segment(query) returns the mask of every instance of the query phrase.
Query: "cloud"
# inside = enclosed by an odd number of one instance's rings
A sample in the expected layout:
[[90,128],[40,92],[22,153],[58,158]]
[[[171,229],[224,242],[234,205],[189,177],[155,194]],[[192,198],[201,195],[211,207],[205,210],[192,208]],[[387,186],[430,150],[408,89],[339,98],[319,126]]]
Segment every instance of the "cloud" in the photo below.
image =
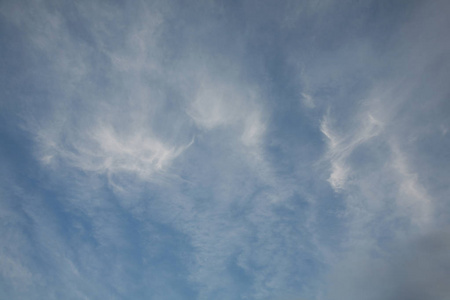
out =
[[304,93],[301,94],[302,98],[302,101],[305,106],[309,108],[313,108],[315,107],[314,100],[311,95]]
[[[450,292],[440,284],[447,275],[439,265],[446,265],[449,257],[431,251],[446,251],[448,235],[436,232],[442,221],[436,208],[442,208],[447,201],[431,182],[430,177],[442,183],[435,172],[441,168],[436,165],[445,161],[442,156],[430,154],[445,144],[436,141],[442,133],[440,125],[444,118],[431,107],[444,107],[446,89],[437,84],[441,77],[430,70],[434,63],[448,47],[447,42],[439,42],[436,36],[443,36],[437,27],[445,17],[438,11],[438,7],[445,10],[446,5],[441,1],[439,4],[415,6],[407,21],[392,31],[392,41],[383,56],[391,60],[382,64],[382,75],[369,78],[371,88],[361,90],[345,90],[349,86],[340,81],[343,86],[331,84],[335,90],[339,91],[337,105],[330,104],[321,118],[320,129],[328,147],[321,163],[328,162],[329,168],[325,173],[331,188],[341,196],[344,207],[342,217],[346,227],[341,244],[341,252],[336,252],[330,261],[331,269],[327,297],[337,299],[445,299]],[[423,243],[428,237],[441,246],[427,252]],[[353,66],[348,68],[341,62],[337,62],[335,67],[340,69],[343,74],[354,72]],[[371,61],[378,61],[377,57],[368,52],[366,57],[368,70],[373,67]],[[434,45],[430,51],[426,50],[431,45],[423,40],[413,38],[412,28],[416,29],[414,36],[423,36]],[[427,16],[432,10],[437,18],[432,20]],[[423,100],[427,98],[427,105],[420,106]],[[441,259],[438,263],[434,260],[435,255]],[[313,92],[320,95],[320,90]],[[359,47],[352,50],[358,52]]]
[[[77,11],[86,13],[88,32],[86,38],[90,35],[94,36],[96,45],[92,45],[73,34],[70,22],[63,13],[64,8],[54,11],[47,10],[44,6],[37,6],[36,11],[40,18],[27,18],[28,10],[19,11],[11,17],[15,22],[23,24],[24,32],[30,39],[29,46],[39,53],[52,58],[49,66],[39,65],[40,71],[49,75],[38,84],[52,95],[49,99],[39,99],[32,102],[26,101],[30,110],[20,113],[25,122],[24,128],[36,139],[39,159],[45,164],[70,165],[83,171],[106,175],[111,178],[118,173],[129,173],[145,180],[151,180],[155,173],[163,174],[171,164],[193,141],[193,135],[185,130],[184,141],[175,144],[173,138],[179,133],[176,128],[185,125],[190,121],[181,109],[169,119],[165,120],[160,116],[169,109],[163,107],[168,90],[158,91],[150,82],[144,83],[143,78],[163,68],[155,57],[148,57],[148,53],[157,53],[155,43],[158,38],[155,32],[161,21],[149,22],[145,28],[130,25],[127,32],[122,33],[122,38],[127,41],[124,47],[103,48],[112,38],[103,26],[116,11],[110,7],[105,8],[103,19],[96,20],[84,5],[75,7]],[[145,11],[137,17],[154,19]],[[40,107],[46,106],[49,110],[41,112]],[[41,26],[42,19],[51,21]],[[98,46],[97,52],[92,51],[93,46]],[[110,84],[114,84],[114,91],[110,90]],[[94,66],[89,63],[93,60],[97,61]],[[101,74],[99,69],[106,72]]]
[[257,89],[250,86],[243,86],[234,80],[220,75],[216,79],[214,74],[205,73],[200,75],[198,79],[199,84],[193,100],[188,108],[187,112],[201,130],[212,130],[216,128],[228,128],[236,132],[236,134],[241,135],[241,142],[246,146],[259,146],[265,130],[265,125],[263,122],[263,108],[259,103],[263,102]]
[[[48,132],[45,128],[40,128],[36,135],[40,144],[40,154],[42,162],[46,164],[58,162],[72,166],[86,172],[93,172],[99,174],[105,174],[110,177],[122,173],[134,175],[143,180],[152,180],[156,174],[162,175],[173,160],[190,146],[192,142],[177,146],[173,146],[162,141],[156,137],[146,123],[146,117],[141,116],[149,112],[135,110],[128,110],[126,114],[134,115],[135,119],[134,124],[126,126],[121,119],[122,114],[104,112],[93,112],[99,120],[91,121],[88,127],[84,124],[78,128],[71,124],[70,129],[53,134]],[[136,119],[145,120],[139,123]]]
[[[56,284],[52,290],[65,295],[64,288],[72,281],[70,293],[80,290],[79,296],[124,298],[127,292],[140,289],[143,298],[149,290],[162,295],[176,287],[192,294],[191,298],[202,299],[240,297],[267,298],[281,290],[292,289],[291,282],[299,281],[289,258],[303,242],[300,237],[291,238],[289,233],[294,227],[283,220],[283,206],[290,202],[296,188],[294,182],[281,180],[266,157],[265,144],[269,117],[266,111],[264,90],[247,79],[239,56],[223,61],[207,51],[206,44],[198,54],[189,42],[181,43],[182,59],[167,45],[173,35],[191,34],[196,25],[174,32],[168,20],[170,13],[160,14],[156,11],[167,9],[176,15],[181,13],[163,5],[157,9],[143,4],[138,12],[132,9],[133,20],[123,20],[122,10],[114,6],[94,4],[73,6],[74,13],[87,22],[73,28],[64,6],[53,9],[36,5],[40,18],[27,20],[28,11],[19,11],[17,17],[27,26],[24,34],[29,48],[53,59],[49,65],[37,63],[34,68],[48,75],[42,81],[32,82],[50,96],[23,101],[28,109],[20,111],[22,126],[33,142],[32,151],[53,188],[58,185],[62,195],[53,200],[57,209],[48,214],[57,220],[39,228],[38,242],[32,244],[39,249],[52,242],[57,248],[43,250],[42,258],[62,257],[54,260],[56,274],[64,274],[60,279],[51,279],[48,274],[42,275],[46,285]],[[44,19],[57,20],[40,31],[34,30]],[[59,225],[73,241],[67,241],[64,234],[54,231]],[[119,29],[114,23],[115,18],[126,25]],[[312,257],[314,253],[305,245],[304,253]],[[100,285],[97,293],[91,290],[94,284]],[[171,297],[180,298],[183,293],[174,292]],[[44,215],[33,216],[38,224]]]
[[357,299],[361,297],[368,299],[430,299],[446,299],[450,292],[449,287],[445,283],[448,276],[449,250],[449,239],[448,232],[442,231],[437,231],[424,234],[411,240],[399,241],[390,249],[391,251],[378,258],[365,256],[360,253],[341,262],[341,269],[336,273],[331,275],[333,284],[329,292],[329,296],[339,299]]
[[379,134],[382,129],[382,124],[369,113],[360,117],[361,121],[357,126],[357,129],[351,129],[342,136],[338,135],[333,129],[331,124],[330,116],[326,115],[321,123],[320,129],[327,139],[329,149],[327,155],[326,155],[331,165],[331,173],[328,181],[335,190],[338,191],[344,188],[351,171],[351,167],[347,165],[346,161],[347,159],[357,147],[363,144]]
[[444,279],[448,236],[434,230],[448,223],[448,127],[447,49],[445,3],[359,3],[247,1],[243,3],[198,2],[183,8],[178,3],[153,1],[129,4],[90,2],[65,3],[5,1],[1,3],[5,65],[4,111],[0,112],[1,161],[5,167],[0,172],[0,215],[5,221],[0,234],[5,243],[0,249],[0,289],[4,298],[143,299],[349,299],[388,299],[413,297],[420,286],[424,297],[439,299],[449,292],[439,284]]

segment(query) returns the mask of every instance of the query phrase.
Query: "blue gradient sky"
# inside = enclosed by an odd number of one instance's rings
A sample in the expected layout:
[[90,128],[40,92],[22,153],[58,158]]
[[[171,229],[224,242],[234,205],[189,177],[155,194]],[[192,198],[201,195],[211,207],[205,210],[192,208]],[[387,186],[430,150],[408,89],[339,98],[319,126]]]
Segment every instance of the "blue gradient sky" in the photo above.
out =
[[69,299],[332,300],[449,300],[450,256],[450,70],[450,2],[443,0],[419,1],[319,1],[128,1],[2,1],[0,5],[0,299]]

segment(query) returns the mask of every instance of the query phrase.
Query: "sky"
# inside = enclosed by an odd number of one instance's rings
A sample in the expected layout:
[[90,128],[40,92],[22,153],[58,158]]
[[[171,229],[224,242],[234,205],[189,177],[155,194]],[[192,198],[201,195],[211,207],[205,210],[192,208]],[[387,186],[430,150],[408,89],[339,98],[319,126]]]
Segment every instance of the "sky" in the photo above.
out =
[[450,18],[450,2],[443,0],[362,0],[290,0],[102,1],[2,0],[0,6],[0,299],[325,300],[450,300],[450,122]]

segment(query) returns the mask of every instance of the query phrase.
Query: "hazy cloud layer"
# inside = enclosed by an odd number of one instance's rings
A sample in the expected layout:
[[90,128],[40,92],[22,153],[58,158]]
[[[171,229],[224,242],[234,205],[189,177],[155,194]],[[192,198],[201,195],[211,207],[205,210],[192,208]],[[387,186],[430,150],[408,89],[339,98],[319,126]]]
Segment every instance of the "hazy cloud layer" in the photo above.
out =
[[196,1],[188,4],[175,1],[105,2],[3,1],[0,5],[0,91],[0,239],[0,299],[334,299],[447,299],[450,295],[446,282],[449,266],[449,115],[450,40],[447,36],[449,5],[444,1],[242,1]]

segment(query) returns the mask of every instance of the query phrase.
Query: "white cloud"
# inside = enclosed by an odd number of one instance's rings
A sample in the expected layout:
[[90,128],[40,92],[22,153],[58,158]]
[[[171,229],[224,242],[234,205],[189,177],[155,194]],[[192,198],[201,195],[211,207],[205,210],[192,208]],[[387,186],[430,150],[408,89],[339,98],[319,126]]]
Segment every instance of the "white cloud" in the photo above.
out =
[[357,147],[363,144],[379,134],[382,129],[382,124],[369,113],[364,113],[361,117],[355,128],[349,129],[349,131],[344,134],[339,135],[331,124],[330,115],[328,114],[322,119],[320,127],[322,133],[326,136],[328,145],[328,150],[326,157],[331,166],[331,172],[328,180],[333,188],[337,191],[344,189],[348,178],[352,172],[351,168],[347,163],[347,159]]
[[[157,220],[182,235],[186,235],[193,250],[176,249],[187,252],[177,267],[186,267],[189,272],[189,283],[198,290],[202,299],[210,299],[218,290],[225,290],[225,299],[238,284],[229,269],[231,257],[239,257],[236,264],[255,287],[246,291],[249,296],[267,296],[282,287],[288,274],[293,273],[286,254],[295,255],[295,244],[301,244],[300,239],[290,242],[291,238],[275,221],[270,227],[266,219],[278,219],[273,210],[277,203],[288,199],[296,188],[294,182],[279,179],[266,158],[264,151],[267,122],[263,96],[259,88],[238,80],[241,66],[237,64],[226,71],[213,59],[206,67],[202,57],[190,52],[185,61],[171,64],[171,69],[164,65],[164,55],[158,34],[165,21],[158,17],[145,30],[146,18],[137,15],[137,21],[120,36],[124,43],[123,47],[106,47],[110,40],[101,21],[92,21],[94,37],[106,62],[102,67],[108,74],[103,78],[88,62],[89,52],[69,38],[62,45],[61,56],[56,56],[51,74],[65,96],[46,103],[49,109],[40,114],[24,113],[25,127],[36,143],[36,155],[54,176],[69,175],[67,180],[75,181],[72,186],[78,196],[66,200],[63,205],[73,211],[81,211],[92,222],[91,237],[112,255],[114,248],[123,249],[129,241],[121,226],[120,213],[129,214],[141,222],[138,230],[149,230],[146,220]],[[77,266],[67,278],[80,278],[87,272],[93,272],[90,282],[114,285],[109,289],[120,294],[128,283],[125,275],[120,275],[122,264],[108,267],[97,251],[84,244],[80,249]],[[114,202],[97,195],[96,190],[102,187],[97,175],[106,175],[109,185],[115,192],[118,204],[125,212],[114,209]],[[83,70],[70,86],[61,74],[70,74],[72,62]],[[253,218],[247,221],[233,215],[234,207],[242,207],[244,216],[251,213]],[[213,157],[200,157],[191,164],[192,149],[206,152]],[[48,53],[59,51],[52,39],[43,39]],[[289,249],[285,251],[273,240],[279,240],[289,244]],[[253,272],[252,263],[256,263],[265,270],[260,273]],[[156,195],[151,200],[141,195],[142,190]],[[258,241],[248,246],[252,234],[258,234]],[[92,81],[97,76],[106,81],[106,86]],[[57,26],[58,36],[66,34],[64,26]],[[59,240],[57,236],[47,236],[43,240]],[[60,262],[70,271],[70,261]],[[99,276],[106,272],[110,273],[103,281]],[[207,200],[195,193],[207,193]],[[258,191],[261,187],[268,190],[260,195]],[[180,180],[188,186],[182,190]],[[67,58],[72,52],[79,52],[71,58]],[[152,184],[150,189],[140,181]],[[151,269],[144,271],[153,276]],[[78,283],[86,290],[85,283]]]
[[[378,62],[370,56],[388,49],[374,49],[377,40],[342,40],[322,36],[336,20],[326,18],[337,6],[306,5],[306,19],[300,6],[283,28],[282,44],[249,58],[265,39],[258,35],[280,20],[268,21],[263,13],[254,13],[250,2],[243,6],[262,22],[246,19],[247,28],[222,22],[230,7],[200,7],[207,17],[197,19],[197,9],[176,12],[176,6],[150,2],[137,5],[117,6],[94,2],[70,5],[70,17],[58,7],[37,4],[28,11],[15,4],[10,18],[20,32],[35,73],[46,74],[31,81],[41,93],[24,102],[26,108],[21,113],[26,131],[33,140],[32,150],[41,165],[38,192],[45,196],[20,201],[10,210],[1,208],[0,215],[32,231],[31,238],[18,230],[7,236],[8,253],[0,253],[0,271],[4,277],[60,293],[67,291],[77,298],[128,298],[130,290],[143,298],[151,292],[154,297],[182,299],[185,295],[178,288],[185,283],[199,299],[266,299],[283,290],[287,294],[309,289],[313,299],[324,299],[319,290],[325,290],[321,275],[330,268],[337,272],[342,286],[356,288],[347,284],[358,276],[348,277],[342,272],[360,274],[357,269],[378,255],[385,260],[386,244],[396,238],[406,238],[432,226],[436,201],[424,181],[431,172],[418,166],[418,155],[408,147],[421,140],[422,132],[403,138],[412,122],[401,118],[418,76],[393,79],[391,90],[380,80],[369,78]],[[302,112],[287,112],[291,87],[282,80],[292,72],[283,55],[294,52],[309,62],[301,64],[302,93],[292,87],[294,103],[303,102]],[[37,271],[45,267],[28,263],[34,248],[53,273],[37,277]],[[304,20],[319,34],[310,39],[294,31]],[[239,39],[236,47],[221,49],[220,38],[227,40]],[[320,131],[325,141],[325,152],[318,164],[313,163],[322,150]],[[264,0],[260,8],[268,11],[271,18],[283,10],[273,12]],[[448,126],[440,123],[439,137],[446,135]],[[316,173],[316,165],[326,166],[325,176]],[[408,115],[421,116],[414,104]],[[310,47],[333,49],[316,51],[309,57]],[[275,95],[279,88],[287,88],[286,95]],[[308,21],[311,16],[328,22]],[[372,94],[362,91],[373,84]],[[425,63],[412,70],[422,70]]]
[[425,189],[418,180],[418,174],[411,171],[411,167],[407,160],[407,153],[399,149],[398,145],[394,143],[391,144],[393,155],[392,168],[397,174],[399,187],[397,201],[402,208],[410,217],[412,221],[420,228],[426,230],[429,226],[433,216],[433,205],[430,197]]
[[250,87],[244,86],[232,80],[225,78],[214,78],[214,76],[204,74],[199,79],[200,83],[194,98],[187,112],[192,118],[200,129],[209,130],[222,127],[240,134],[242,143],[246,146],[257,146],[261,143],[265,130],[265,125],[262,119],[262,109],[258,101],[262,102],[256,90]]
[[[16,10],[8,19],[22,26],[32,48],[43,56],[51,58],[50,66],[42,66],[41,71],[48,74],[41,83],[52,94],[48,101],[41,99],[28,103],[29,110],[21,114],[25,122],[24,128],[36,139],[39,160],[46,165],[75,167],[79,170],[112,176],[122,172],[132,174],[143,180],[152,180],[154,174],[163,174],[175,159],[192,144],[192,135],[185,134],[183,142],[175,142],[173,137],[179,133],[175,131],[187,119],[182,113],[169,120],[165,120],[160,116],[164,114],[162,106],[166,91],[160,91],[150,85],[145,79],[151,73],[164,73],[159,57],[160,53],[157,46],[158,36],[156,30],[162,22],[160,16],[143,8],[141,14],[136,18],[143,19],[128,26],[122,37],[126,41],[121,47],[110,47],[112,29],[105,28],[103,22],[119,17],[112,7],[95,7],[94,12],[101,10],[103,19],[99,20],[87,6],[80,5],[75,8],[86,13],[86,24],[95,40],[99,52],[95,53],[84,41],[77,40],[59,10],[51,11],[37,3],[33,10],[37,16],[30,16],[32,9]],[[112,88],[95,82],[99,77],[118,83]],[[103,55],[104,64],[90,65],[95,55]],[[172,135],[162,137],[161,130],[171,131]],[[99,74],[100,67],[110,74]],[[43,112],[38,105],[46,106],[48,110]]]
[[306,93],[301,93],[302,99],[303,104],[307,107],[310,108],[314,108],[315,106],[314,100],[311,95],[310,95]]
[[[66,163],[81,170],[95,173],[111,175],[117,174],[122,172],[134,174],[140,178],[146,180],[151,179],[154,174],[164,172],[171,162],[187,148],[189,144],[177,147],[167,145],[156,138],[147,130],[139,127],[134,127],[122,134],[118,134],[111,124],[96,124],[85,132],[76,135],[70,140],[65,140],[58,136],[43,146],[43,162],[48,163],[52,160],[61,160]],[[46,154],[51,152],[53,156]],[[39,135],[47,134],[44,132]]]

